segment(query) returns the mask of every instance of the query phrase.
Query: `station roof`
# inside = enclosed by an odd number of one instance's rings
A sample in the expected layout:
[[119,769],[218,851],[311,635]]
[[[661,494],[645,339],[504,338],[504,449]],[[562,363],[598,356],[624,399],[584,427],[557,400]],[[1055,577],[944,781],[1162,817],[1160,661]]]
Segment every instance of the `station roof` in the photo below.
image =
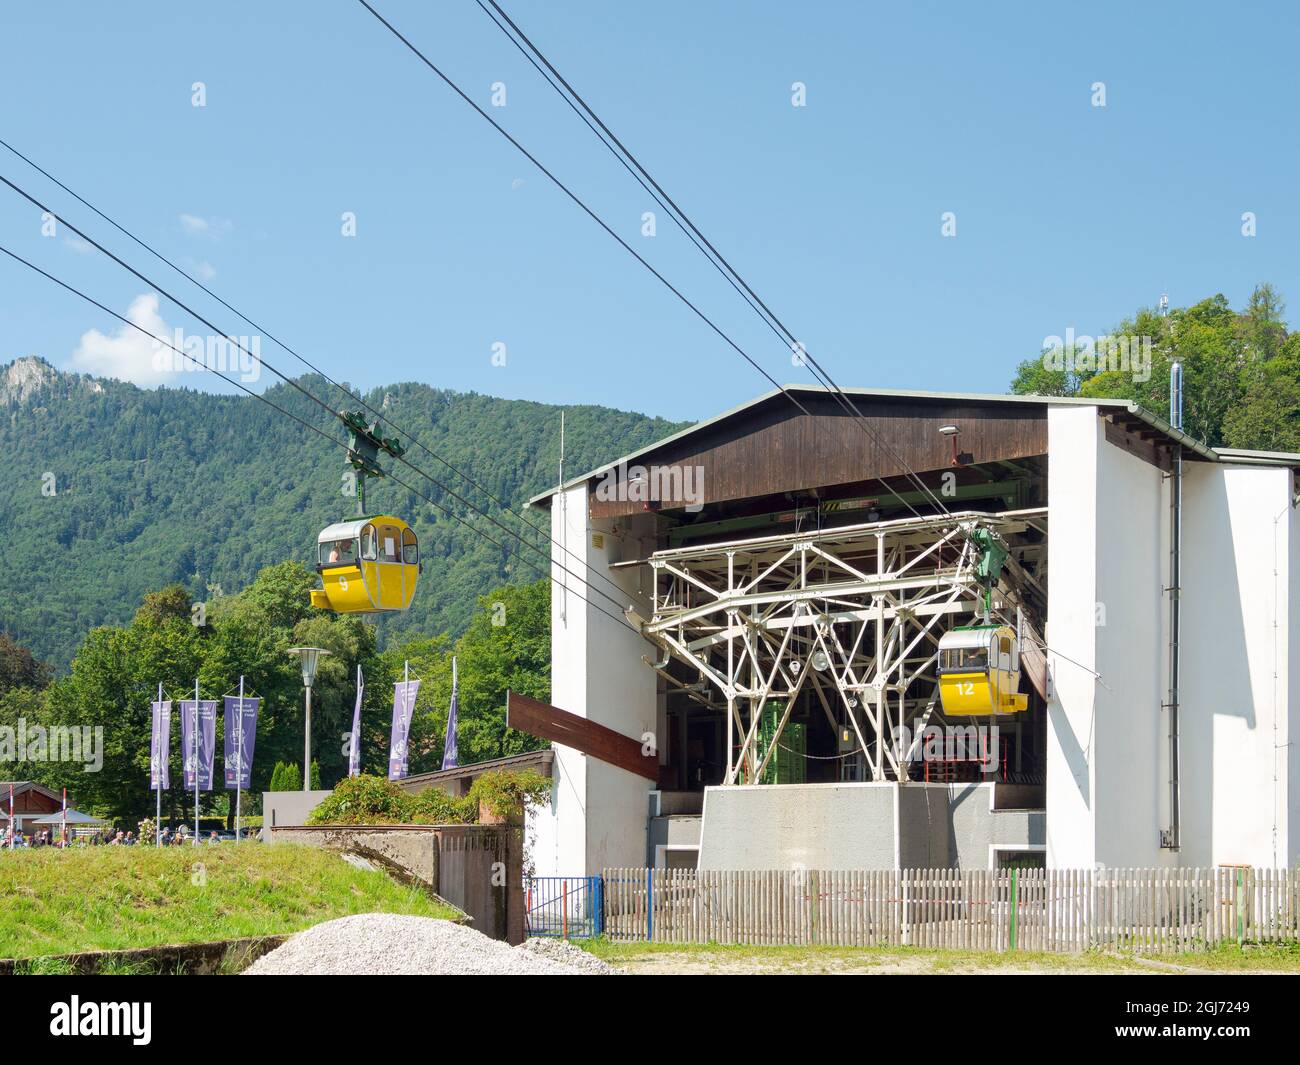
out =
[[[885,404],[926,404],[988,407],[991,411],[1068,406],[1093,407],[1132,423],[1143,422],[1150,434],[1181,445],[1189,452],[1188,457],[1206,461],[1259,465],[1300,467],[1300,454],[1212,448],[1171,426],[1168,422],[1137,404],[1125,399],[856,388],[843,388],[844,396]],[[529,505],[547,505],[550,498],[558,492],[590,480],[622,466],[634,464],[652,454],[718,429],[728,423],[757,415],[763,409],[778,403],[790,405],[790,398],[815,397],[822,399],[836,394],[831,390],[814,384],[791,384],[764,393],[738,406],[695,424],[537,494],[529,500]]]

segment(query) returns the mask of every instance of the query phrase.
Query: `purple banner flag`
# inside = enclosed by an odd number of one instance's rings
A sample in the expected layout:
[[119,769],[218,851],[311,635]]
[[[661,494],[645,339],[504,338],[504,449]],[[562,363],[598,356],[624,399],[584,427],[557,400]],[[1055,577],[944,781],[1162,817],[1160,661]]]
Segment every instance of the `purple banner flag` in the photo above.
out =
[[458,680],[456,658],[453,656],[453,682],[441,769],[446,770],[458,767],[457,726],[458,710]]
[[251,770],[253,762],[259,703],[259,698],[228,696],[224,699],[225,722],[224,743],[224,763],[225,785],[227,789],[247,789],[251,787]]
[[[216,700],[199,700],[198,751],[198,789],[203,790],[212,790],[215,747]],[[195,789],[195,753],[194,728],[195,706],[194,699],[180,702],[184,775],[185,786],[189,791]]]
[[421,682],[416,680],[395,683],[395,689],[391,735],[388,780],[403,780],[408,774],[408,744],[410,728],[416,696]]
[[169,764],[170,754],[170,739],[172,704],[170,700],[152,702],[152,724],[150,758],[150,790],[167,790],[170,786]]
[[360,665],[358,665],[357,674],[357,691],[348,752],[349,766],[349,776],[354,777],[360,774],[361,764],[361,757],[359,744],[361,712],[364,688],[364,679]]

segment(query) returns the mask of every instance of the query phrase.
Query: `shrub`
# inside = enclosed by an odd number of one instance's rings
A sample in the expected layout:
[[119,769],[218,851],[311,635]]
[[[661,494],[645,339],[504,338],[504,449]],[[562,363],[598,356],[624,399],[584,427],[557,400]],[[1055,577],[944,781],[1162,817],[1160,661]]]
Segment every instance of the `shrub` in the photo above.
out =
[[307,819],[309,824],[355,824],[412,823],[412,798],[394,783],[382,777],[365,774],[343,779],[328,797],[315,807]]
[[539,806],[549,801],[552,790],[552,780],[530,768],[522,771],[494,770],[483,774],[476,779],[471,787],[468,797],[476,811],[480,803],[496,817],[508,817],[517,810]]
[[478,803],[469,797],[456,798],[439,788],[434,787],[409,797],[411,802],[411,812],[414,823],[427,824],[467,824],[476,822],[478,817]]
[[476,779],[467,797],[457,798],[438,788],[431,788],[416,794],[409,793],[387,778],[366,774],[342,779],[330,796],[317,805],[307,819],[309,825],[416,824],[470,824],[478,822],[480,802],[497,817],[508,817],[517,810],[538,805],[549,800],[552,780],[532,770],[520,771],[497,770],[486,773]]

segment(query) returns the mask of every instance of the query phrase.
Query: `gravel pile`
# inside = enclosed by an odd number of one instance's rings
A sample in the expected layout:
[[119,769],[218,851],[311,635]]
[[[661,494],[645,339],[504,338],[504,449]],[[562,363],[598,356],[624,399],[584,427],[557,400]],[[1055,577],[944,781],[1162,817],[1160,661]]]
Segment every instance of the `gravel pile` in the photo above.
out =
[[444,920],[412,916],[374,913],[351,916],[319,924],[298,934],[248,967],[247,975],[322,975],[345,974],[372,975],[583,975],[611,971],[601,961],[563,943],[558,953],[551,948],[514,948],[463,925]]
[[560,939],[540,937],[528,939],[514,950],[526,952],[577,968],[593,975],[606,975],[617,974],[617,970],[590,953]]

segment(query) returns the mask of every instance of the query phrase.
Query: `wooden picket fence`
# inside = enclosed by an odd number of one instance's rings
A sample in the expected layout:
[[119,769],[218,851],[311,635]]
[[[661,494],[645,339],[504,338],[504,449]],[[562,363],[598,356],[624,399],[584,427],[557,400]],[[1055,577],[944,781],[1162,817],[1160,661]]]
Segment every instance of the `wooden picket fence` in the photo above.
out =
[[1208,869],[831,870],[707,871],[630,868],[605,870],[603,877],[603,933],[614,940],[767,945],[909,946],[992,951],[1019,950],[1074,952],[1095,949],[1164,952],[1197,950],[1227,942],[1279,942],[1300,940],[1300,869]]

